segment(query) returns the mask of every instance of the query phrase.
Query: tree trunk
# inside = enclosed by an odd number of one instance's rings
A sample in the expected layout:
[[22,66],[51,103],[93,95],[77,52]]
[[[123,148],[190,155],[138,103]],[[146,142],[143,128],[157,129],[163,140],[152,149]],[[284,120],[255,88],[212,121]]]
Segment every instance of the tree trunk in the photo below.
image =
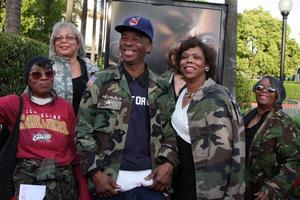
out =
[[[51,32],[49,33],[51,33],[53,25],[53,20],[49,20],[49,18],[51,15],[52,10],[50,9],[45,9],[45,15],[46,13],[45,17],[46,16],[45,18],[44,27],[41,28],[45,31],[42,32],[46,32],[45,33],[49,31]],[[47,0],[45,7],[46,8],[53,8],[51,7],[55,6],[56,0]]]
[[97,14],[97,0],[94,0],[94,4],[93,17],[93,23],[92,36],[92,40],[91,55],[91,59],[94,63],[95,61],[95,51],[96,53],[95,48],[96,34],[96,30]]
[[224,48],[224,65],[227,69],[223,70],[224,73],[222,77],[223,77],[222,84],[223,85],[227,87],[234,98],[236,97],[236,58],[237,46],[236,42],[237,36],[237,0],[225,0],[225,2],[228,6],[227,19],[226,31]]
[[88,2],[87,0],[83,0],[82,10],[81,19],[81,34],[83,38],[84,42],[85,41],[86,29],[87,16],[88,8]]
[[22,1],[20,0],[7,0],[6,3],[6,25],[5,32],[10,33],[19,33],[20,29],[20,21],[21,5]]
[[66,17],[65,21],[70,22],[72,22],[72,14],[73,10],[74,0],[67,0],[67,4]]

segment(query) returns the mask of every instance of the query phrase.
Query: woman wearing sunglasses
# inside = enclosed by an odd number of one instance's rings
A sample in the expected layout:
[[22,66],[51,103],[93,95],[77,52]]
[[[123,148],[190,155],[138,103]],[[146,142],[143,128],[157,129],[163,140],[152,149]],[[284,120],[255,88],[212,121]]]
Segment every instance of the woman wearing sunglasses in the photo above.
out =
[[281,110],[281,105],[286,96],[285,90],[281,82],[272,76],[265,76],[252,87],[256,97],[257,107],[250,111],[244,118],[246,133],[246,199],[255,199],[259,200],[274,199],[293,199],[293,185],[300,174],[300,130],[296,123],[286,114]]
[[49,56],[54,62],[53,69],[57,72],[54,81],[54,88],[58,95],[66,99],[72,103],[74,109],[76,114],[77,114],[82,94],[86,87],[86,85],[89,79],[94,72],[98,71],[98,67],[88,59],[85,55],[86,54],[85,49],[84,41],[80,33],[76,27],[72,23],[66,22],[59,22],[54,25],[50,41],[50,47]]
[[[89,194],[87,188],[86,181],[80,173],[79,167],[74,168],[76,161],[76,157],[74,141],[74,133],[75,115],[71,104],[67,101],[57,96],[52,87],[55,75],[52,66],[52,61],[44,57],[33,57],[25,64],[24,73],[24,79],[25,83],[28,87],[28,92],[23,94],[23,107],[20,125],[19,140],[17,146],[17,164],[14,171],[15,196],[18,197],[20,184],[46,185],[46,199],[71,200],[77,199],[80,194],[80,199],[89,199]],[[12,133],[17,116],[19,104],[19,98],[16,94],[0,97],[0,123],[6,125]],[[77,189],[77,182],[80,189],[79,195]]]

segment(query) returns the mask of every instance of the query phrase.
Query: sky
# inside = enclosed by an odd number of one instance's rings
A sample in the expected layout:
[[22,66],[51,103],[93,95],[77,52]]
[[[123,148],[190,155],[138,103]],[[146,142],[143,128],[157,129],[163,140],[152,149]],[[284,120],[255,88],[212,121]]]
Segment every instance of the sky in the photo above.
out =
[[[279,0],[237,0],[238,2],[238,13],[242,13],[245,10],[250,10],[256,8],[261,7],[265,10],[270,12],[273,17],[278,19],[282,19],[282,16],[279,10]],[[299,23],[300,19],[300,0],[293,0],[293,4],[292,11],[291,9],[289,16],[288,14],[287,22],[290,27],[292,32],[291,31],[290,37],[296,39],[297,42],[300,46],[300,27]],[[226,1],[222,0],[208,0],[208,2],[219,3],[223,3]]]

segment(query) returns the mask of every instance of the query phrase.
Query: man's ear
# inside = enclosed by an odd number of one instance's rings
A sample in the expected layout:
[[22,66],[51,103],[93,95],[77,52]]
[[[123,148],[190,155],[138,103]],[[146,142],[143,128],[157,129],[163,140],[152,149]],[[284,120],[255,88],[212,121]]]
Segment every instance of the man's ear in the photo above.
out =
[[146,52],[147,54],[151,53],[152,47],[152,43],[149,41],[148,40],[145,46],[146,48]]

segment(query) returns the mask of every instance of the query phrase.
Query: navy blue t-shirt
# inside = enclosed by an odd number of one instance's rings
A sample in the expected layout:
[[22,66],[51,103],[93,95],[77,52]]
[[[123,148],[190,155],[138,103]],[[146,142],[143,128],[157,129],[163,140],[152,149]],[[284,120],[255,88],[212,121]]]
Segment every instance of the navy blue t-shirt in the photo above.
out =
[[141,76],[134,80],[125,70],[124,74],[125,73],[131,94],[132,102],[132,108],[129,121],[125,145],[122,156],[122,160],[120,168],[121,170],[136,171],[150,169],[152,168],[152,165],[150,151],[150,119],[148,105],[148,74],[146,69],[145,72]]

